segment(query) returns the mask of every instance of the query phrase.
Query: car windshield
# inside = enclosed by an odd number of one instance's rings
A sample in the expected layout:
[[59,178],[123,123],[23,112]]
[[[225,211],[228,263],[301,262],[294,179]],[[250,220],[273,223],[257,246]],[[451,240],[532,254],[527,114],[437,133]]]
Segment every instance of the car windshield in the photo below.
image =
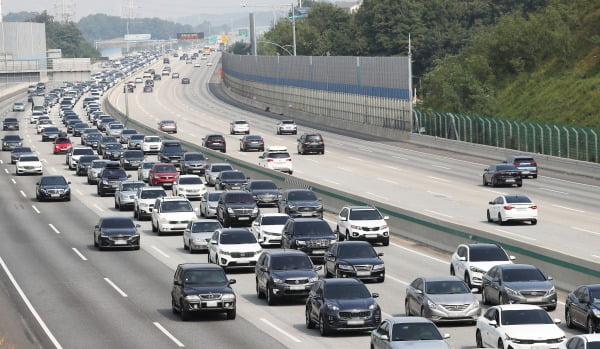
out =
[[185,154],[184,159],[186,161],[205,161],[205,158],[203,154]]
[[180,144],[164,144],[163,142],[163,146],[162,153],[172,153],[170,154],[182,153],[183,151],[183,150]]
[[197,222],[193,223],[192,228],[192,233],[211,232],[213,232],[221,228],[221,224],[216,221],[212,222],[213,221],[209,222]]
[[245,140],[250,141],[258,140],[262,140],[262,137],[257,135],[251,135],[247,136],[244,136]]
[[122,178],[127,177],[127,175],[124,169],[118,168],[114,169],[110,168],[105,168],[102,173],[102,176],[105,177],[113,177]]
[[234,180],[245,180],[246,178],[245,174],[244,173],[235,171],[236,172],[222,172],[221,175],[221,179]]
[[39,158],[36,156],[21,156],[19,159],[19,161],[24,162],[39,161]]
[[513,196],[505,196],[506,202],[509,203],[525,203],[529,204],[533,202],[526,196],[522,195],[515,195]]
[[162,212],[191,212],[194,210],[193,209],[191,205],[188,201],[166,201],[162,203],[161,208]]
[[200,177],[195,176],[193,177],[181,177],[179,180],[179,184],[186,184],[191,185],[202,184],[202,181]]
[[255,181],[250,183],[250,189],[257,190],[276,190],[278,189],[274,182],[270,181]]
[[78,149],[74,149],[73,151],[73,155],[94,155],[94,153],[93,149],[89,148],[80,148]]
[[20,136],[16,135],[6,135],[4,138],[5,141],[21,141]]
[[376,258],[377,254],[374,249],[369,245],[371,244],[366,245],[362,244],[358,245],[349,244],[351,245],[342,245],[338,246],[338,252],[339,258]]
[[67,185],[67,182],[65,178],[63,177],[43,177],[40,181],[40,185]]
[[317,199],[315,195],[312,191],[306,190],[304,191],[293,191],[288,194],[288,201],[317,201]]
[[212,166],[211,168],[211,172],[218,172],[230,170],[234,170],[233,169],[230,165],[218,165],[216,166]]
[[343,300],[358,299],[371,298],[371,295],[366,287],[362,284],[333,283],[335,284],[327,284],[324,290],[324,297],[330,299]]
[[174,165],[159,165],[154,167],[156,173],[173,173],[177,172],[177,171]]
[[50,133],[55,133],[60,132],[59,128],[55,127],[45,127],[43,132],[47,134]]
[[295,234],[303,236],[314,236],[329,235],[333,235],[331,228],[327,222],[323,221],[311,221],[309,222],[296,222],[294,225]]
[[235,121],[233,122],[237,125],[243,125],[247,124],[247,122],[243,120],[237,120],[239,121]]
[[296,255],[290,255],[286,256],[271,256],[271,266],[273,270],[302,270],[313,269],[313,266],[308,256]]
[[497,171],[518,171],[518,170],[515,166],[511,165],[497,165],[496,168]]
[[122,190],[125,191],[137,191],[138,188],[146,186],[145,185],[144,181],[139,183],[124,183],[122,187]]
[[28,153],[32,152],[31,148],[27,147],[18,147],[12,150],[13,153]]
[[107,219],[103,219],[101,225],[102,228],[135,228],[135,224],[134,223],[131,219],[123,218],[109,218]]
[[128,158],[132,158],[143,159],[144,157],[144,155],[142,151],[132,150],[134,151],[128,151],[124,152],[123,157]]
[[290,156],[291,155],[287,152],[273,152],[275,153],[270,153],[268,154],[268,158],[277,158],[275,159],[284,158],[289,158]]
[[470,256],[470,261],[474,262],[487,261],[508,261],[509,259],[505,252],[500,247],[494,246],[481,246],[483,247],[470,248],[469,252]]
[[426,322],[420,323],[416,322],[414,323],[398,323],[393,325],[392,332],[392,341],[409,341],[432,340],[441,340],[443,339],[437,328],[434,324]]
[[536,269],[505,269],[502,274],[503,278],[503,281],[508,282],[518,282],[539,281],[545,281],[546,279],[540,271]]
[[237,231],[229,232],[225,231],[220,234],[220,244],[246,244],[257,243],[257,241],[253,234],[247,231]]
[[105,136],[103,137],[102,138],[102,143],[118,143],[117,139],[115,137],[111,136]]
[[92,140],[97,140],[101,138],[103,136],[99,133],[89,133],[87,137],[88,142],[89,141]]
[[105,145],[105,149],[110,150],[114,150],[123,149],[123,148],[122,144],[118,143],[109,143]]
[[221,192],[210,192],[209,191],[207,200],[210,201],[218,201],[221,195]]
[[503,310],[501,313],[501,325],[524,325],[547,324],[552,324],[554,323],[552,319],[545,310],[541,309],[524,309],[520,310]]
[[230,194],[226,196],[226,200],[224,200],[228,203],[241,204],[250,204],[254,203],[254,200],[252,196],[248,193],[233,193],[235,194]]
[[373,209],[368,209],[370,210],[351,210],[350,213],[350,220],[381,220],[382,218],[380,214],[377,210]]
[[294,124],[294,121],[290,120],[282,120],[281,123],[283,124],[290,125]]
[[133,135],[128,138],[132,141],[136,141],[143,140],[144,138],[144,136],[142,135]]
[[109,125],[109,128],[112,129],[123,129],[124,127],[124,125],[120,124],[113,124]]
[[287,214],[282,216],[266,216],[262,218],[261,224],[264,225],[283,225],[287,222],[288,218]]
[[144,142],[159,142],[161,141],[159,137],[146,137],[144,140]]
[[191,284],[201,286],[212,286],[227,285],[228,281],[225,274],[222,270],[190,270],[185,273],[185,284]]
[[141,198],[144,199],[153,199],[161,197],[166,196],[166,192],[163,190],[145,190],[141,192]]
[[455,280],[450,280],[448,281],[430,281],[426,282],[426,288],[425,293],[430,294],[458,294],[469,293],[471,292],[463,281]]

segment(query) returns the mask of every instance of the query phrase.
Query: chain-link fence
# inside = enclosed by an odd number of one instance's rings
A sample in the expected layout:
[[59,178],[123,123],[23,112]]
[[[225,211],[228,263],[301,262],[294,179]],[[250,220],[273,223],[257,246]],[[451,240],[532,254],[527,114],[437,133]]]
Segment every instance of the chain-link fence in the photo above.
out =
[[440,112],[414,110],[414,122],[415,128],[420,133],[428,135],[486,145],[573,159],[584,161],[600,162],[600,150],[598,140],[600,129],[521,121],[494,117],[474,116]]

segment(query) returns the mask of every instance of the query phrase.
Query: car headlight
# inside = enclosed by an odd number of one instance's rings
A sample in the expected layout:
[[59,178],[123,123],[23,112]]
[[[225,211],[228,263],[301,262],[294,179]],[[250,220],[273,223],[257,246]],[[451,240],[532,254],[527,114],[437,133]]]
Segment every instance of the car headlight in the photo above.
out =
[[291,204],[287,207],[290,209],[295,209],[298,207],[295,205],[291,205]]
[[164,217],[161,217],[161,221],[165,222],[166,221],[168,220]]
[[227,212],[231,214],[235,213],[234,212],[232,208],[227,208]]
[[222,296],[222,300],[225,301],[234,301],[236,298],[235,294],[225,294]]
[[512,295],[516,296],[520,296],[521,295],[520,292],[509,288],[505,288],[506,293]]
[[339,264],[338,267],[339,269],[344,270],[354,270],[354,268],[353,267],[349,265]]
[[592,309],[592,313],[593,313],[595,317],[600,318],[600,310],[598,309]]
[[374,310],[377,309],[377,304],[371,304],[369,307],[370,310]]
[[284,282],[283,280],[278,278],[274,278],[273,281],[275,284],[280,284]]
[[334,311],[338,311],[339,309],[339,307],[335,305],[327,303],[326,305],[328,309]]
[[351,225],[351,228],[354,229],[360,230],[362,228],[359,226],[355,225]]
[[330,244],[333,244],[337,242],[337,239],[331,239],[330,242]]
[[188,301],[200,301],[200,297],[197,295],[189,295],[185,297],[185,300]]
[[487,272],[484,270],[474,266],[470,266],[469,269],[473,272],[485,274]]
[[312,277],[307,280],[310,282],[316,282],[320,279],[319,278],[317,275],[316,277]]
[[549,291],[548,289],[547,295],[550,295],[556,293],[555,287],[553,285],[552,287]]
[[383,264],[377,264],[373,266],[373,270],[375,271],[376,270],[380,270],[384,269],[385,265]]
[[296,242],[297,245],[306,245],[306,241],[298,240]]
[[437,304],[430,300],[427,300],[427,304],[430,309],[437,309]]
[[259,210],[258,207],[254,207],[253,211],[251,212],[254,214],[258,214]]
[[148,203],[144,203],[142,202],[137,205],[140,207],[148,207],[149,205]]
[[219,254],[226,255],[231,255],[231,253],[227,251],[221,250],[220,250]]

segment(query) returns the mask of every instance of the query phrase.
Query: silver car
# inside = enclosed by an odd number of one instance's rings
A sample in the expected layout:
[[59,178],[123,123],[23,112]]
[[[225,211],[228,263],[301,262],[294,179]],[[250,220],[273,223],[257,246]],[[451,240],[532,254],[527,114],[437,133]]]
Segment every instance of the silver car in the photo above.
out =
[[206,192],[202,195],[200,203],[200,212],[201,216],[209,218],[210,217],[216,217],[216,211],[218,202],[221,195],[222,191],[212,191],[210,192]]
[[430,277],[420,277],[414,280],[407,288],[405,302],[405,311],[407,316],[418,315],[430,319],[434,322],[469,322],[475,324],[481,312],[481,308],[478,300],[473,293],[478,289],[469,289],[466,283],[461,279],[455,276],[432,276]]
[[132,135],[128,137],[127,148],[130,149],[141,149],[141,144],[145,136],[141,134],[135,134],[137,135]]
[[87,172],[87,183],[90,184],[97,184],[98,178],[99,175],[103,168],[105,164],[109,162],[109,160],[101,159],[97,160],[93,160]]
[[120,182],[115,192],[114,201],[114,207],[122,211],[128,209],[133,208],[134,204],[134,201],[138,188],[145,187],[146,183],[142,181],[130,180]]
[[221,229],[222,227],[218,220],[210,219],[198,219],[190,222],[184,231],[183,236],[183,243],[184,249],[189,250],[190,253],[194,253],[195,251],[208,250],[208,244],[213,234],[217,229]]
[[213,163],[208,166],[208,167],[205,172],[205,182],[210,186],[214,186],[216,182],[216,178],[221,171],[232,170],[233,170],[233,168],[230,164],[226,163]]
[[439,330],[433,322],[423,317],[394,317],[383,320],[376,329],[371,332],[371,348],[378,349],[398,349],[402,348],[421,349],[449,349],[452,347],[444,340],[450,338],[449,334],[442,335]]
[[137,172],[137,176],[138,180],[141,180],[148,183],[149,173],[154,164],[160,163],[158,161],[144,160],[139,166]]

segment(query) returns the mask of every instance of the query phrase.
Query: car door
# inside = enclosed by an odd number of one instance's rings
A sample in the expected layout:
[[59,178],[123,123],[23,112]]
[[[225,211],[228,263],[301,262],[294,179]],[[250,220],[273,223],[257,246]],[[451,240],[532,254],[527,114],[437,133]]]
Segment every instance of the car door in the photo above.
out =
[[[390,345],[391,332],[390,329],[391,327],[389,321],[383,321],[379,326],[379,327],[375,329],[373,333],[372,340],[373,348],[378,349],[386,349],[391,348]],[[383,336],[387,336],[387,340],[385,337]]]
[[340,234],[340,240],[342,240],[348,226],[349,210],[348,208],[343,208],[338,215],[337,220],[338,229]]
[[337,248],[337,244],[334,244],[329,246],[329,247],[325,253],[325,257],[324,261],[325,265],[325,271],[326,275],[331,274],[335,275],[336,262]]
[[178,196],[179,194],[179,181],[180,177],[178,176],[175,181],[172,185],[172,191],[174,196]]
[[155,202],[151,215],[152,219],[152,224],[155,224],[155,227],[158,227],[158,223],[160,212],[161,211],[160,208],[161,201],[160,199],[156,199]]
[[491,300],[495,304],[500,304],[500,297],[502,286],[502,278],[503,280],[502,270],[499,268],[497,268],[491,279],[488,290],[489,291],[486,295],[488,296],[488,300]]
[[191,238],[191,234],[193,222],[194,221],[190,221],[185,229],[183,233],[183,236],[184,246],[189,246],[188,244]]
[[207,201],[209,193],[207,190],[201,197],[200,202],[200,208],[201,216],[203,213],[206,217],[207,213],[207,209],[206,209],[208,205]]
[[311,292],[311,296],[309,298],[309,309],[310,315],[313,320],[318,321],[320,314],[320,310],[322,305],[324,301],[323,282],[321,281],[316,284]]
[[262,217],[264,216],[260,215],[254,220],[254,221],[252,224],[251,229],[254,236],[258,239],[260,234]]
[[499,319],[498,312],[497,308],[492,307],[487,310],[484,315],[480,327],[479,327],[482,340],[484,347],[496,347],[498,343],[498,338],[497,334],[496,327],[490,325],[490,321],[495,321],[498,323]]
[[579,326],[585,326],[588,317],[590,297],[589,290],[585,287],[580,287],[575,293],[576,298],[571,305],[570,309],[571,311],[572,320],[576,322]]
[[[420,306],[422,298],[422,293],[424,285],[423,286],[423,281],[420,277],[411,283],[407,289],[406,296],[407,299],[406,304],[411,314],[420,314]],[[421,295],[418,294],[419,291],[421,291]]]
[[270,278],[269,272],[270,268],[270,256],[267,254],[263,254],[259,259],[257,265],[260,266],[256,269],[257,271],[257,279],[259,290],[263,291],[267,290],[267,286]]
[[289,248],[291,247],[292,233],[293,225],[291,221],[288,221],[284,226],[282,233],[282,248]]
[[465,273],[467,266],[469,258],[468,253],[468,248],[462,245],[457,249],[454,266],[455,274],[456,276],[462,277]]
[[208,248],[209,258],[208,256],[209,261],[213,261],[216,263],[218,262],[215,257],[217,252],[218,247],[219,235],[219,231],[215,231],[212,236],[210,241],[209,242],[209,250]]

